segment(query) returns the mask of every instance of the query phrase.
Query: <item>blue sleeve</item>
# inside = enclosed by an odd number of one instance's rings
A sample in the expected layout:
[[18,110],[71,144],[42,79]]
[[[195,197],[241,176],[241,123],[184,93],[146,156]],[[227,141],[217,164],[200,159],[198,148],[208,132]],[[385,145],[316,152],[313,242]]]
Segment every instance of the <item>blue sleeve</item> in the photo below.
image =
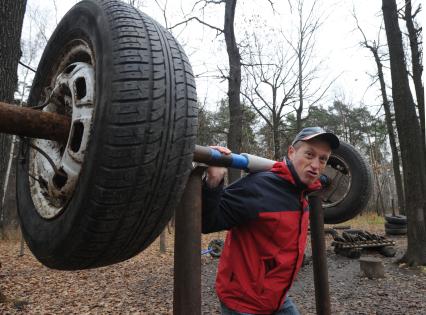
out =
[[202,233],[208,233],[231,229],[232,227],[240,225],[252,219],[257,218],[261,205],[261,197],[255,188],[256,186],[251,176],[249,175],[233,183],[224,189],[223,184],[213,189],[208,188],[206,184],[203,184],[202,193]]

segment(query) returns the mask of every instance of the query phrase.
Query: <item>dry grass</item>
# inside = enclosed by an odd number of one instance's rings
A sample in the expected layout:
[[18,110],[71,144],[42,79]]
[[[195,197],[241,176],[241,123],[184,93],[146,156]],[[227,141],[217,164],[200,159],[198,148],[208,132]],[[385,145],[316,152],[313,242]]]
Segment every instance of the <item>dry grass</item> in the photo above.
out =
[[327,227],[345,226],[349,226],[353,229],[359,229],[366,230],[370,232],[384,232],[384,226],[385,220],[383,216],[379,216],[373,212],[367,212],[357,216],[355,218],[345,222],[338,225],[330,225]]

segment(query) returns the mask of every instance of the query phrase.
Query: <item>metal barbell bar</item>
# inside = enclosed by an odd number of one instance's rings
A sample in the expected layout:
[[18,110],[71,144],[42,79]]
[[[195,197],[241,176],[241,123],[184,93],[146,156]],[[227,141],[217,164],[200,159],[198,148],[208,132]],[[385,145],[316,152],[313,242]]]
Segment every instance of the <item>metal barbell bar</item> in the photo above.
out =
[[[57,141],[61,143],[67,143],[71,126],[71,118],[65,115],[33,109],[28,107],[22,107],[0,102],[0,133],[14,134],[27,137]],[[236,168],[252,172],[256,172],[270,169],[275,161],[245,153],[239,154],[222,155],[217,150],[197,145],[195,146],[193,162],[203,163],[214,166],[220,166]]]
[[71,118],[64,115],[32,109],[28,107],[22,107],[1,102],[0,103],[0,133],[12,134],[34,138],[53,140],[63,143],[67,141],[71,125]]

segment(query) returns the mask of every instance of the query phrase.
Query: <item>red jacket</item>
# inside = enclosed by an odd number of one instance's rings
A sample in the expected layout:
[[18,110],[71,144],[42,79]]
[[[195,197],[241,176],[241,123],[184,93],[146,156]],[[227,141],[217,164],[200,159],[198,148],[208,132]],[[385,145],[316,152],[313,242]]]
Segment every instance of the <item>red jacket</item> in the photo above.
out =
[[223,189],[219,188],[211,190],[204,186],[203,193],[203,234],[224,229],[229,229],[218,267],[216,283],[216,289],[219,299],[229,308],[239,312],[259,314],[270,314],[279,309],[301,266],[306,243],[309,217],[306,193],[321,188],[319,180],[307,187],[299,180],[290,162],[276,162],[270,172],[253,173]]

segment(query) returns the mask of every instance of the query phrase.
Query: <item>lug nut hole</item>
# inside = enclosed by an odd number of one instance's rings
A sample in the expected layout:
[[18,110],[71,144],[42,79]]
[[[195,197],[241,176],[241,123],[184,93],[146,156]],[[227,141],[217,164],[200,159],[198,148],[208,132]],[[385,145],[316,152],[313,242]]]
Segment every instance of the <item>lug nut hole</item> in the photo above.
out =
[[67,182],[68,178],[67,174],[61,169],[61,173],[56,173],[53,177],[53,184],[59,189],[60,189],[65,186],[66,182]]
[[72,136],[70,144],[70,149],[74,152],[78,152],[81,146],[84,130],[84,126],[82,122],[77,121],[77,122],[74,123],[73,126]]
[[86,89],[86,82],[84,77],[79,77],[75,82],[76,95],[78,100],[80,100],[85,97],[87,92]]

